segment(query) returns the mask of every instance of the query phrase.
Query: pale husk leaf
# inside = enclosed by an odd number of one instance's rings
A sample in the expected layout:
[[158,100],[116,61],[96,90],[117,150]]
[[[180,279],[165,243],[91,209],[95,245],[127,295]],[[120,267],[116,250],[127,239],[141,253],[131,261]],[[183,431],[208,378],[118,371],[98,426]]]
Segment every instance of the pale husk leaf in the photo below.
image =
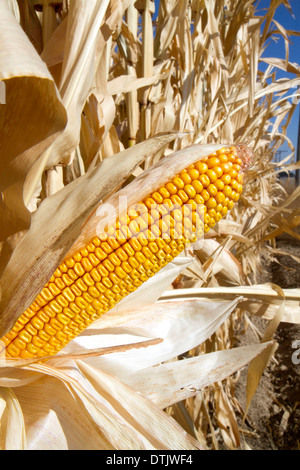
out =
[[270,343],[264,343],[227,350],[218,351],[178,361],[167,363],[150,368],[143,369],[134,374],[129,377],[129,384],[134,388],[147,396],[159,406],[162,408],[166,407],[195,395],[202,389],[216,382],[221,381],[249,363],[252,359],[267,347]]
[[126,382],[129,376],[139,370],[155,365],[173,358],[197,346],[210,337],[225,320],[242,299],[240,296],[231,302],[217,303],[209,303],[194,301],[172,302],[160,302],[153,305],[124,311],[120,314],[116,311],[103,316],[97,323],[97,327],[88,329],[73,341],[71,346],[65,348],[64,352],[74,352],[74,344],[79,345],[82,352],[92,349],[100,345],[114,345],[126,342],[132,337],[131,342],[137,343],[138,336],[142,340],[159,338],[164,340],[144,348],[140,348],[138,354],[133,348],[123,352],[116,352],[105,356],[86,358],[87,362],[95,367],[112,374]]

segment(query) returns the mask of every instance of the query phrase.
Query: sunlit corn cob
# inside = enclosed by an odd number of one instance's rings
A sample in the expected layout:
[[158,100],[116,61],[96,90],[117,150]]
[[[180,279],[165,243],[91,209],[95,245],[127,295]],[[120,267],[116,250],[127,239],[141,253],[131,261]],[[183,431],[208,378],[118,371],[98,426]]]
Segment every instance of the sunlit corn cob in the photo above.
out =
[[125,215],[120,217],[104,234],[98,234],[84,248],[62,262],[44,288],[32,304],[19,318],[10,332],[2,338],[6,349],[6,356],[26,358],[54,355],[95,320],[127,295],[135,290],[175,257],[190,243],[196,241],[227,213],[238,199],[242,190],[243,175],[241,169],[242,162],[235,147],[222,149],[183,170],[170,181],[153,192],[134,208],[130,208]]

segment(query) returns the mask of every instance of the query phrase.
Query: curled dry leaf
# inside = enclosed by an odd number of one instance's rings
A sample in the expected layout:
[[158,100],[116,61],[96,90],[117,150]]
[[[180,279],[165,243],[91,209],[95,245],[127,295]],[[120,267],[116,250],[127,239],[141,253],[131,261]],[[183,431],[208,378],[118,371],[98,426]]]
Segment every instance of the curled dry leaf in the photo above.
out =
[[1,26],[0,33],[2,47],[0,53],[0,79],[4,81],[6,104],[1,104],[0,127],[0,186],[1,200],[0,213],[1,219],[0,248],[2,248],[0,260],[0,273],[2,272],[11,253],[11,247],[8,238],[30,227],[30,214],[26,206],[35,190],[36,182],[36,176],[46,163],[42,153],[58,136],[66,125],[67,119],[66,113],[56,88],[52,77],[41,59],[11,12],[6,2],[2,2],[0,17]]

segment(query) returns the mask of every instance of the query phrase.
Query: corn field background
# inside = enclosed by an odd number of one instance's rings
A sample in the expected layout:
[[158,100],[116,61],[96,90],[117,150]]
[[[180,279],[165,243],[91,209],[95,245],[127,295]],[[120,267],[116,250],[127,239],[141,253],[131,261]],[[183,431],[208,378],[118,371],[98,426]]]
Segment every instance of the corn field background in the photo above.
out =
[[[208,232],[204,242],[188,249],[173,267],[124,305],[125,310],[107,314],[88,334],[68,349],[66,358],[59,356],[43,364],[38,362],[0,363],[0,448],[195,449],[299,448],[299,398],[295,392],[290,403],[281,402],[278,393],[266,399],[268,418],[255,421],[255,406],[260,415],[259,390],[267,391],[279,370],[289,378],[289,391],[299,388],[299,367],[290,361],[294,350],[289,344],[300,339],[299,243],[300,239],[299,187],[293,185],[289,173],[300,168],[287,130],[300,97],[300,64],[289,62],[289,50],[299,31],[286,31],[273,17],[282,4],[292,15],[293,1],[271,0],[267,12],[255,0],[161,0],[155,4],[150,0],[0,0],[0,78],[5,85],[5,104],[0,104],[0,337],[6,333],[39,292],[84,229],[84,224],[101,202],[106,200],[164,157],[194,144],[247,144],[255,154],[241,198],[230,213]],[[277,35],[284,39],[286,58],[262,57],[267,44]],[[151,350],[158,338],[163,338],[169,353],[155,364]],[[148,342],[145,354],[126,343],[131,333],[134,345],[140,331]],[[274,163],[274,154],[286,142],[290,151],[284,162]],[[202,333],[193,319],[192,299],[205,320]],[[284,338],[290,350],[285,359],[279,344]],[[170,308],[174,314],[168,324],[162,321]],[[288,183],[283,184],[278,175],[285,168]],[[285,325],[292,330],[291,342],[282,329]],[[277,274],[289,268],[289,281]],[[118,332],[124,331],[124,343],[118,343]],[[290,430],[291,438],[282,443],[282,436]],[[210,322],[204,315],[208,308],[212,314]],[[277,78],[278,70],[287,74],[285,78]],[[189,374],[185,360],[192,366]],[[128,329],[132,320],[135,330]]]

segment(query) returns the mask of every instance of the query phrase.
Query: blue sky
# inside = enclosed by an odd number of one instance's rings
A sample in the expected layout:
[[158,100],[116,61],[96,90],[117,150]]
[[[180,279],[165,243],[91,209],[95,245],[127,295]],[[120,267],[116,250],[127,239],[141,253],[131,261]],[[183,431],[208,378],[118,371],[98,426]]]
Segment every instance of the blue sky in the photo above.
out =
[[[275,12],[274,19],[287,30],[293,30],[300,31],[300,0],[289,0],[290,5],[294,14],[292,16],[290,12],[284,5],[280,5]],[[268,41],[268,45],[263,55],[265,57],[272,57],[285,58],[285,46],[282,36],[278,34]],[[298,105],[287,131],[287,135],[294,145],[295,149],[297,149],[297,144],[299,120],[299,113],[300,103]],[[289,38],[291,42],[289,49],[289,61],[291,62],[300,63],[300,36],[290,36]],[[255,3],[259,11],[258,12],[259,16],[264,16],[270,4],[271,0],[257,0]],[[295,78],[295,74],[290,74],[280,70],[276,69],[276,73],[277,79],[285,77],[291,78]],[[287,152],[282,154],[282,157],[287,156],[290,152],[290,151],[286,143],[280,149]],[[155,15],[158,11],[159,0],[155,0]],[[259,69],[264,70],[264,64],[261,64]],[[272,28],[277,29],[273,22]]]
[[[300,31],[300,0],[290,0],[290,4],[293,12],[293,16],[283,4],[279,6],[274,16],[274,19],[287,30],[293,30]],[[262,57],[272,57],[285,58],[285,47],[283,37],[277,34],[274,38],[269,40],[268,45]],[[287,135],[294,145],[295,149],[297,149],[297,144],[299,120],[299,110],[300,106],[299,103],[294,113],[293,117],[287,131]],[[291,42],[289,49],[289,61],[300,64],[300,36],[290,36],[289,38]],[[269,6],[271,0],[260,0],[257,4],[262,16],[264,15],[266,10]],[[291,78],[295,78],[295,74],[290,74],[277,69],[276,75],[277,79],[285,77]],[[284,157],[290,153],[289,147],[285,144],[280,148],[287,151],[281,155]],[[263,69],[263,64],[261,64],[261,69]],[[273,24],[274,29],[277,27]]]

